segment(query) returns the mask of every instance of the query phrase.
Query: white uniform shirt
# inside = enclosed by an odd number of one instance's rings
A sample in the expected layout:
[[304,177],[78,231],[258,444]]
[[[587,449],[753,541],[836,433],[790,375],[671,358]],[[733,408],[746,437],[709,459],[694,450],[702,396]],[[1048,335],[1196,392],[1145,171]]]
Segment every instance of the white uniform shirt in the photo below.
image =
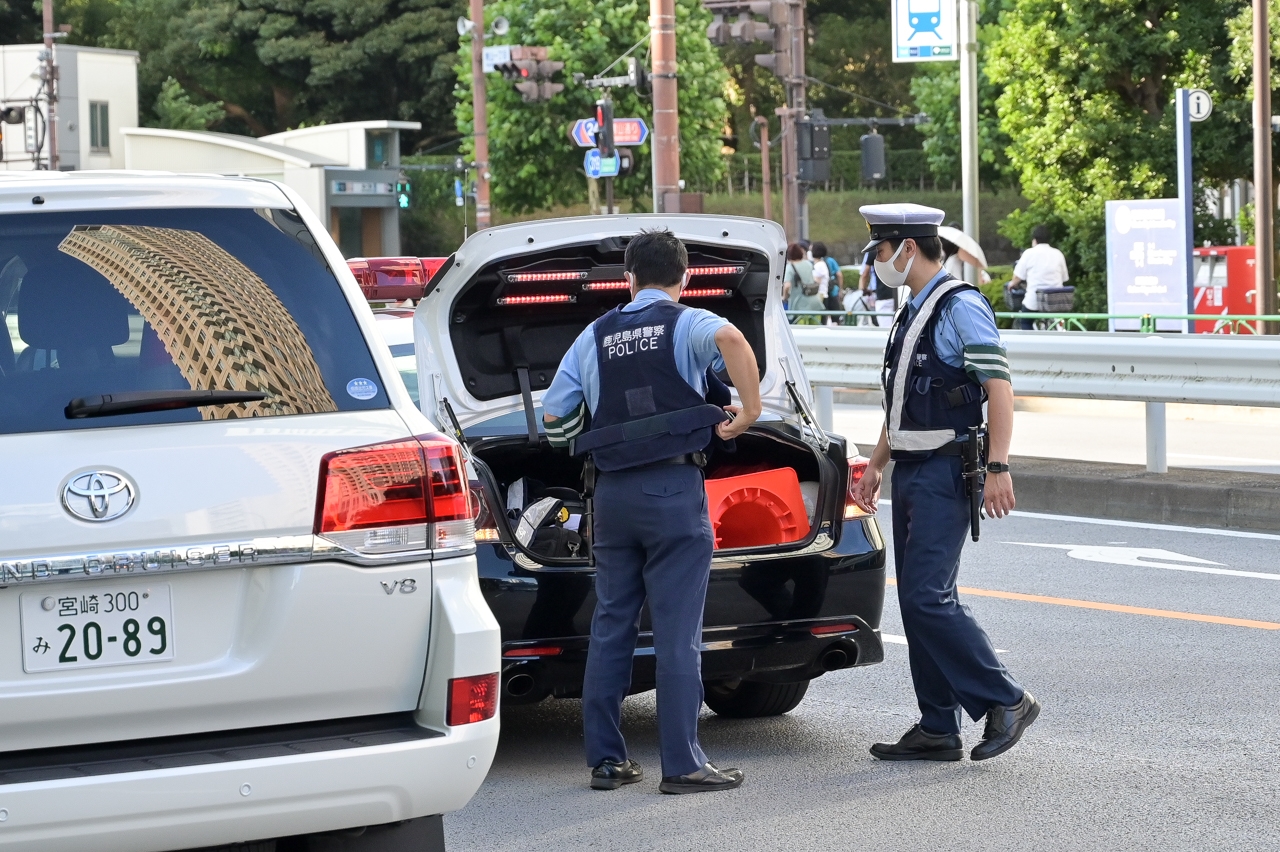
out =
[[1029,310],[1041,310],[1037,291],[1042,288],[1060,287],[1070,279],[1064,255],[1059,250],[1048,244],[1036,244],[1024,251],[1014,268],[1014,276],[1026,282],[1026,294],[1023,305]]

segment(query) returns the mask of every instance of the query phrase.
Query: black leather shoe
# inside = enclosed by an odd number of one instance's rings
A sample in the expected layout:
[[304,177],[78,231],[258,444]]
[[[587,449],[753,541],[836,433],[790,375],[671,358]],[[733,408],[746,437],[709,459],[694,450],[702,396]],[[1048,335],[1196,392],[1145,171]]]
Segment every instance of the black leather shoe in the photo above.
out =
[[959,734],[934,735],[924,731],[918,723],[905,733],[897,743],[875,743],[870,748],[870,754],[881,760],[899,761],[912,760],[957,761],[963,758],[963,746]]
[[633,760],[627,760],[621,764],[606,760],[592,770],[590,787],[594,789],[605,790],[611,790],[618,789],[621,785],[636,783],[643,779],[643,772],[640,765]]
[[997,706],[990,709],[987,715],[983,738],[979,744],[973,748],[970,756],[972,760],[977,761],[995,757],[1015,746],[1025,731],[1038,717],[1041,707],[1038,701],[1028,692],[1024,691],[1023,697],[1017,704],[1010,707]]
[[677,776],[665,776],[659,786],[660,792],[668,794],[679,794],[734,789],[740,786],[744,779],[743,773],[735,768],[721,770],[708,762],[700,769],[693,773]]

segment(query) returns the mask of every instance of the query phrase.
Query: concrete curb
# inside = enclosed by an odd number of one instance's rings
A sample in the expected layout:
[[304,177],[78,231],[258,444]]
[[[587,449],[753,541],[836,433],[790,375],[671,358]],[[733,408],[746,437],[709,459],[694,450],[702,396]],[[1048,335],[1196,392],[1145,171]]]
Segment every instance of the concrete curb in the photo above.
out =
[[1014,456],[1011,460],[1018,509],[1076,516],[1255,531],[1280,532],[1280,475],[1274,475],[1180,468],[1165,474],[1148,473],[1143,466]]

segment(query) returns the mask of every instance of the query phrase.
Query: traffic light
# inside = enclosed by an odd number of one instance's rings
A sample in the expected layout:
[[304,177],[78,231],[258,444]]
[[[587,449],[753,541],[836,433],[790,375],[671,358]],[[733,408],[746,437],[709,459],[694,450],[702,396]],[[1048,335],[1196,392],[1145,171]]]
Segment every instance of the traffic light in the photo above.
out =
[[408,179],[403,176],[396,182],[396,197],[399,208],[404,209],[408,209],[411,205],[412,186]]
[[562,71],[565,65],[564,61],[557,61],[543,60],[538,63],[537,75],[540,87],[539,94],[540,100],[546,101],[565,89],[564,84],[552,82],[551,77],[555,74]]
[[598,128],[596,137],[597,145],[601,158],[611,158],[615,152],[613,123],[614,117],[612,99],[606,98],[596,102],[596,117]]
[[741,12],[736,22],[729,25],[729,34],[733,40],[744,43],[759,41],[774,41],[775,29],[767,24],[754,21],[749,12]]
[[627,57],[627,70],[628,84],[642,94],[649,90],[649,74],[642,63],[641,63],[634,57]]
[[[726,45],[732,42],[749,43],[755,41],[769,41],[774,39],[774,30],[769,25],[755,22],[752,16],[770,16],[773,5],[769,0],[756,0],[730,6],[718,4],[713,20],[706,30],[707,37],[713,44]],[[731,22],[726,19],[726,15],[736,14],[736,19]]]
[[825,116],[821,110],[815,109],[802,120],[796,122],[796,132],[798,179],[807,182],[821,182],[831,179],[830,125],[824,123]]
[[494,68],[503,75],[504,79],[515,82],[515,89],[521,94],[523,102],[530,103],[549,100],[564,89],[564,84],[551,82],[550,77],[564,69],[564,62],[546,60],[546,47],[512,46],[512,60],[506,63],[495,64]]
[[885,153],[884,137],[875,132],[873,127],[873,132],[860,137],[861,155],[861,175],[863,181],[874,182],[884,179],[887,172]]

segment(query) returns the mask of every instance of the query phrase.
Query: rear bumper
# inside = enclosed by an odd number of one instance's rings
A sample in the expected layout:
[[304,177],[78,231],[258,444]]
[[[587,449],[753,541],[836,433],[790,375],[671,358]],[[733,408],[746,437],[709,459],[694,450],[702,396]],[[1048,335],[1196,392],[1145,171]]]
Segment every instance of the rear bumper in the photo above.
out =
[[470,800],[484,779],[497,747],[499,724],[498,718],[445,730],[440,735],[411,741],[182,767],[0,785],[0,845],[6,850],[65,852],[158,852],[378,824],[458,810]]
[[[834,619],[703,629],[701,668],[703,681],[746,681],[785,683],[809,680],[833,670],[880,663],[885,658],[880,633],[855,615]],[[521,653],[524,649],[558,647],[561,653],[527,657],[504,657],[502,673],[503,702],[510,705],[538,701],[548,696],[580,697],[589,641],[585,636],[565,640],[505,643],[504,653]],[[633,661],[631,688],[632,693],[653,689],[657,683],[652,633],[641,633]],[[838,632],[815,635],[812,631],[837,627],[848,627]]]

